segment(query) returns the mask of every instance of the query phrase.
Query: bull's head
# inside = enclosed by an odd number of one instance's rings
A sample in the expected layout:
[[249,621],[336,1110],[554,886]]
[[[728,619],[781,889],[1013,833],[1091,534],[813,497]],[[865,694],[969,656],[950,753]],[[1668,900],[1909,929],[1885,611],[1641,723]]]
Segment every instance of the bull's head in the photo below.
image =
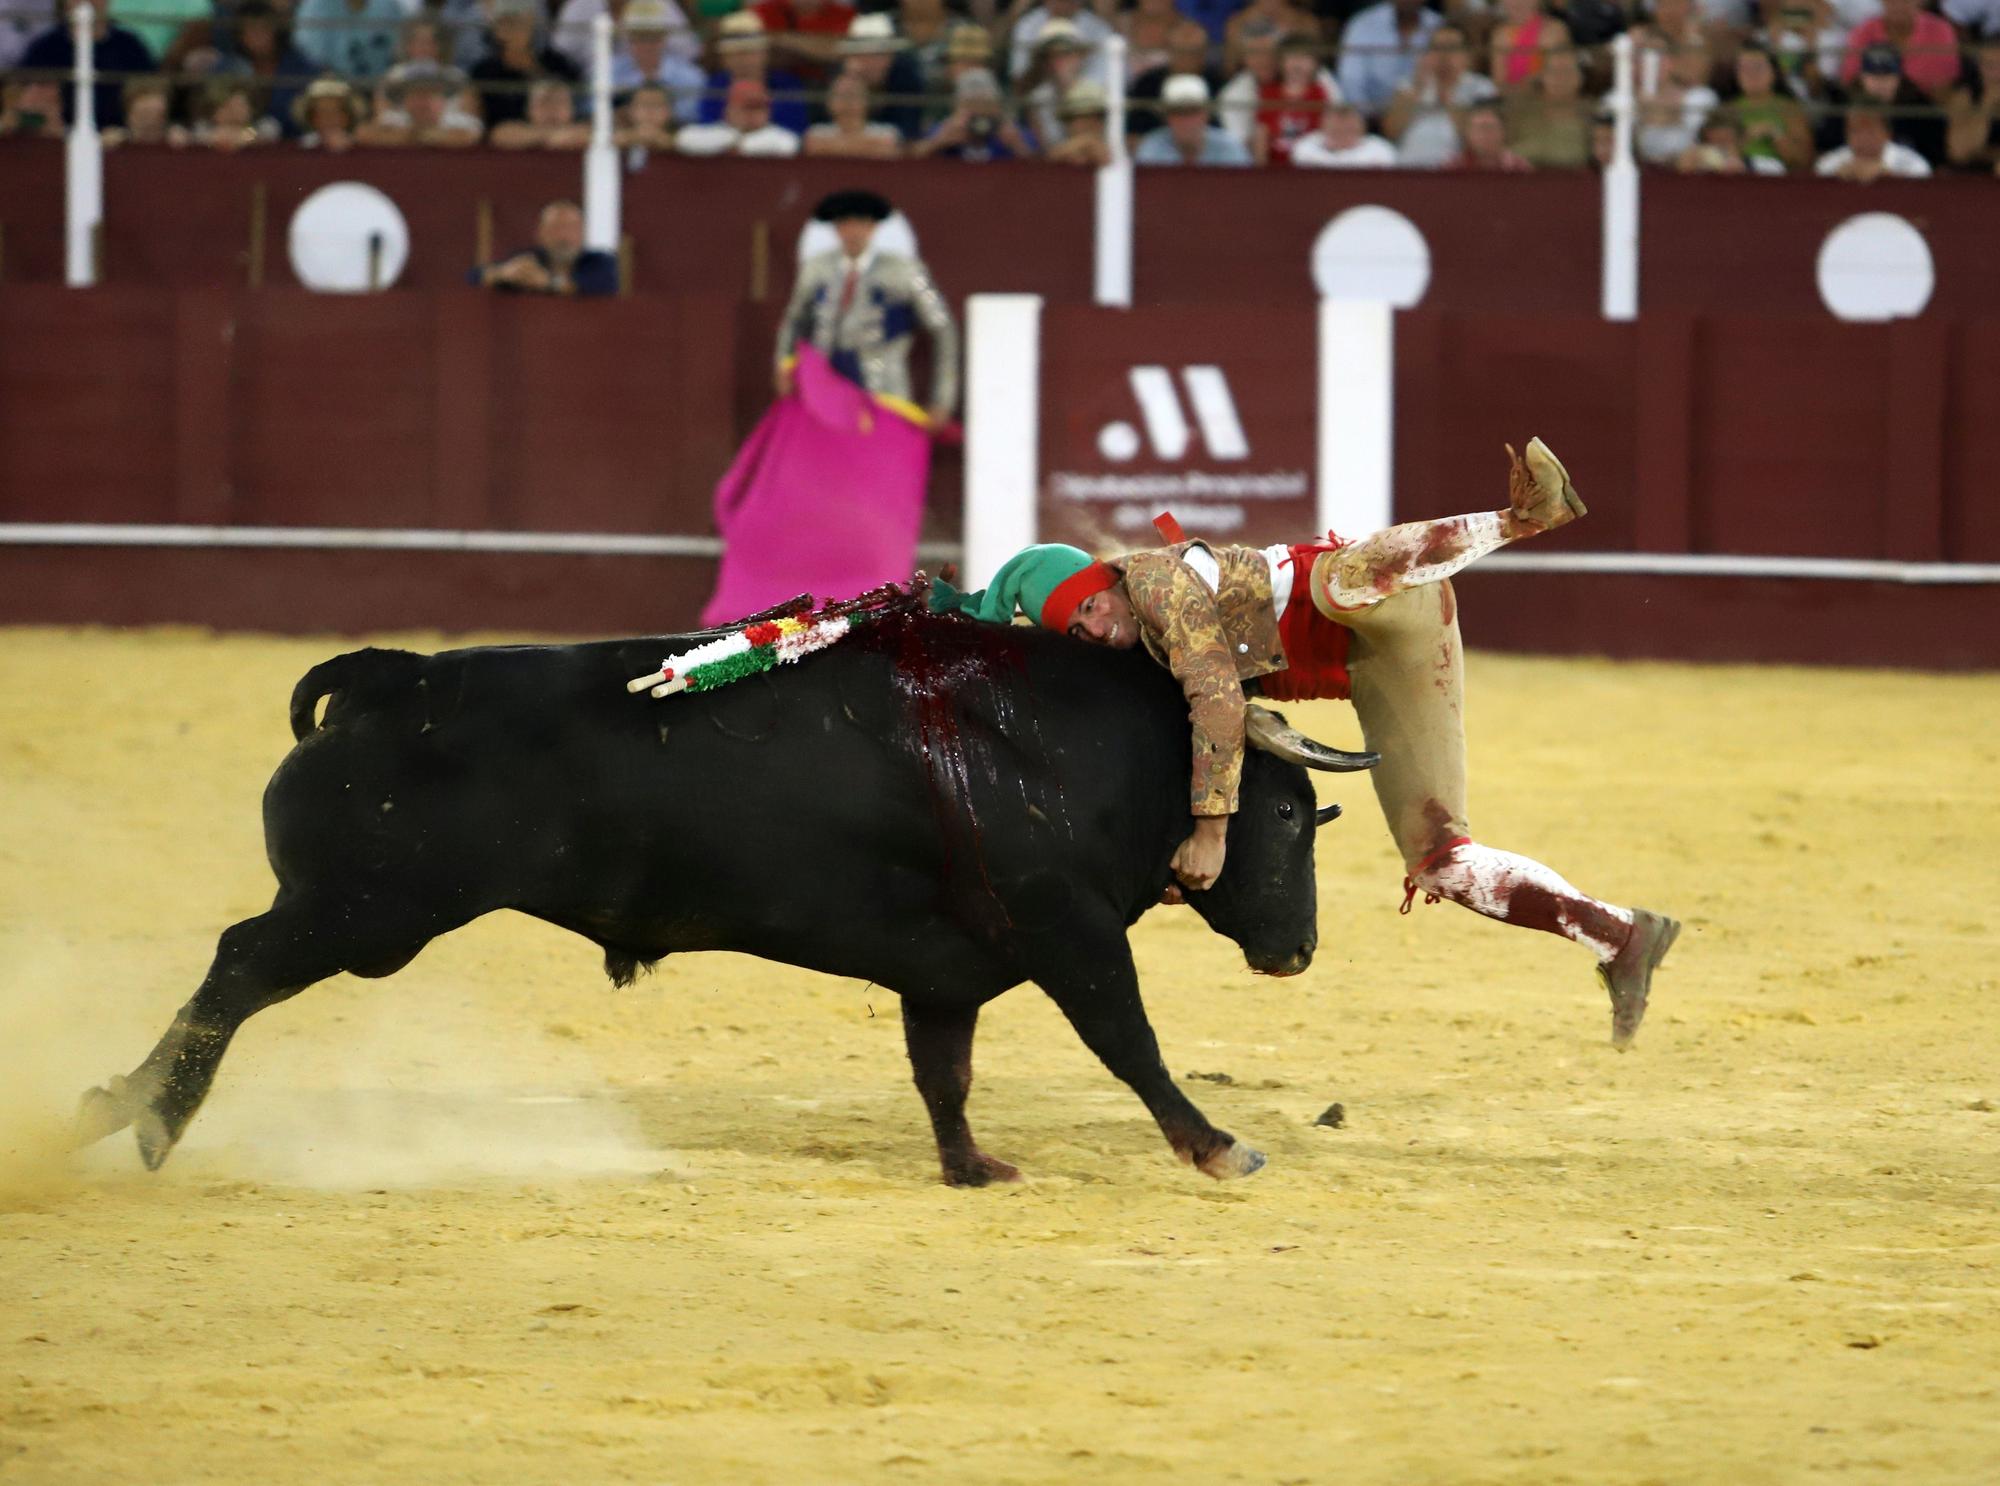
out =
[[1253,704],[1246,709],[1247,749],[1237,812],[1229,821],[1225,867],[1212,889],[1186,893],[1186,901],[1216,930],[1239,943],[1252,970],[1277,975],[1297,974],[1308,967],[1317,944],[1314,845],[1316,830],[1341,814],[1338,804],[1317,809],[1307,769],[1348,773],[1373,767],[1379,756],[1335,750],[1296,733],[1280,715]]

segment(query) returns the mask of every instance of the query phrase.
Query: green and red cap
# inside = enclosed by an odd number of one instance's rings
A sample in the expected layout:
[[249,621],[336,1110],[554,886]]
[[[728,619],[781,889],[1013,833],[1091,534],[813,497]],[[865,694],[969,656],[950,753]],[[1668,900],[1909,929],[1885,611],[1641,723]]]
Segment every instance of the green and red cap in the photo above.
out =
[[1078,548],[1062,544],[1043,544],[1023,549],[1003,565],[985,589],[965,594],[945,582],[932,583],[929,604],[934,612],[956,611],[986,622],[1011,623],[1018,607],[1046,629],[1064,630],[1075,607],[1087,597],[1116,585],[1122,575]]

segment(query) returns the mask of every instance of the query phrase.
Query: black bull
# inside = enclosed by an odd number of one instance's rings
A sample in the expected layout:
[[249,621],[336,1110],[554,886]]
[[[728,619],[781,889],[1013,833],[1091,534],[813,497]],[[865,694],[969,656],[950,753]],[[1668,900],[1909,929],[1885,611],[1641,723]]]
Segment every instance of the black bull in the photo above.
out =
[[[1041,985],[1104,1064],[1139,1095],[1182,1160],[1215,1177],[1249,1174],[1264,1157],[1211,1124],[1170,1079],[1142,1004],[1126,931],[1169,887],[1169,857],[1187,833],[1188,709],[1172,677],[1141,653],[1107,651],[1029,629],[903,614],[867,626],[822,655],[714,690],[652,701],[624,687],[675,645],[665,639],[417,653],[364,649],[314,666],[292,695],[293,747],[263,795],[267,855],[280,885],[269,911],[225,929],[205,980],[134,1073],[84,1095],[78,1137],[93,1141],[132,1123],[145,1164],[157,1169],[200,1106],[235,1030],[252,1014],[338,972],[382,978],[405,966],[434,938],[500,908],[527,913],[595,941],[619,985],[670,951],[731,950],[876,983],[899,993],[913,1076],[933,1122],[946,1181],[975,1185],[1017,1174],[977,1148],[964,1116],[978,1008],[1023,980]],[[1316,948],[1313,842],[1318,818],[1304,767],[1252,749],[1218,885],[1187,900],[1261,972],[1298,973]],[[1284,732],[1273,747],[1322,768],[1366,766]]]

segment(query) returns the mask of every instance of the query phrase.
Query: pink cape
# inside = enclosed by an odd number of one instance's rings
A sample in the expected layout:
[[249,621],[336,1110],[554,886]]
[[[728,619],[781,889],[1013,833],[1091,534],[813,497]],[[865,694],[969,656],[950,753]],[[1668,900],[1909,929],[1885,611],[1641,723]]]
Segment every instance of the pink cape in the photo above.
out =
[[775,402],[754,429],[716,489],[715,517],[725,544],[716,589],[701,614],[703,625],[720,625],[809,591],[820,604],[911,577],[930,464],[931,435],[834,371],[821,354],[810,346],[800,348],[793,393]]

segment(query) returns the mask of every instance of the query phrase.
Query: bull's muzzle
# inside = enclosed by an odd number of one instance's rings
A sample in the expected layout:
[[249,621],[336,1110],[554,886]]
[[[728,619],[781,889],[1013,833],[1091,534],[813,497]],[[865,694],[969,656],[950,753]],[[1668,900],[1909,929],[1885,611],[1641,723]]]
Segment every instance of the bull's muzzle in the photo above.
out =
[[1300,946],[1290,954],[1278,960],[1262,963],[1246,956],[1254,973],[1279,978],[1288,978],[1302,973],[1310,966],[1317,942],[1310,942]]

